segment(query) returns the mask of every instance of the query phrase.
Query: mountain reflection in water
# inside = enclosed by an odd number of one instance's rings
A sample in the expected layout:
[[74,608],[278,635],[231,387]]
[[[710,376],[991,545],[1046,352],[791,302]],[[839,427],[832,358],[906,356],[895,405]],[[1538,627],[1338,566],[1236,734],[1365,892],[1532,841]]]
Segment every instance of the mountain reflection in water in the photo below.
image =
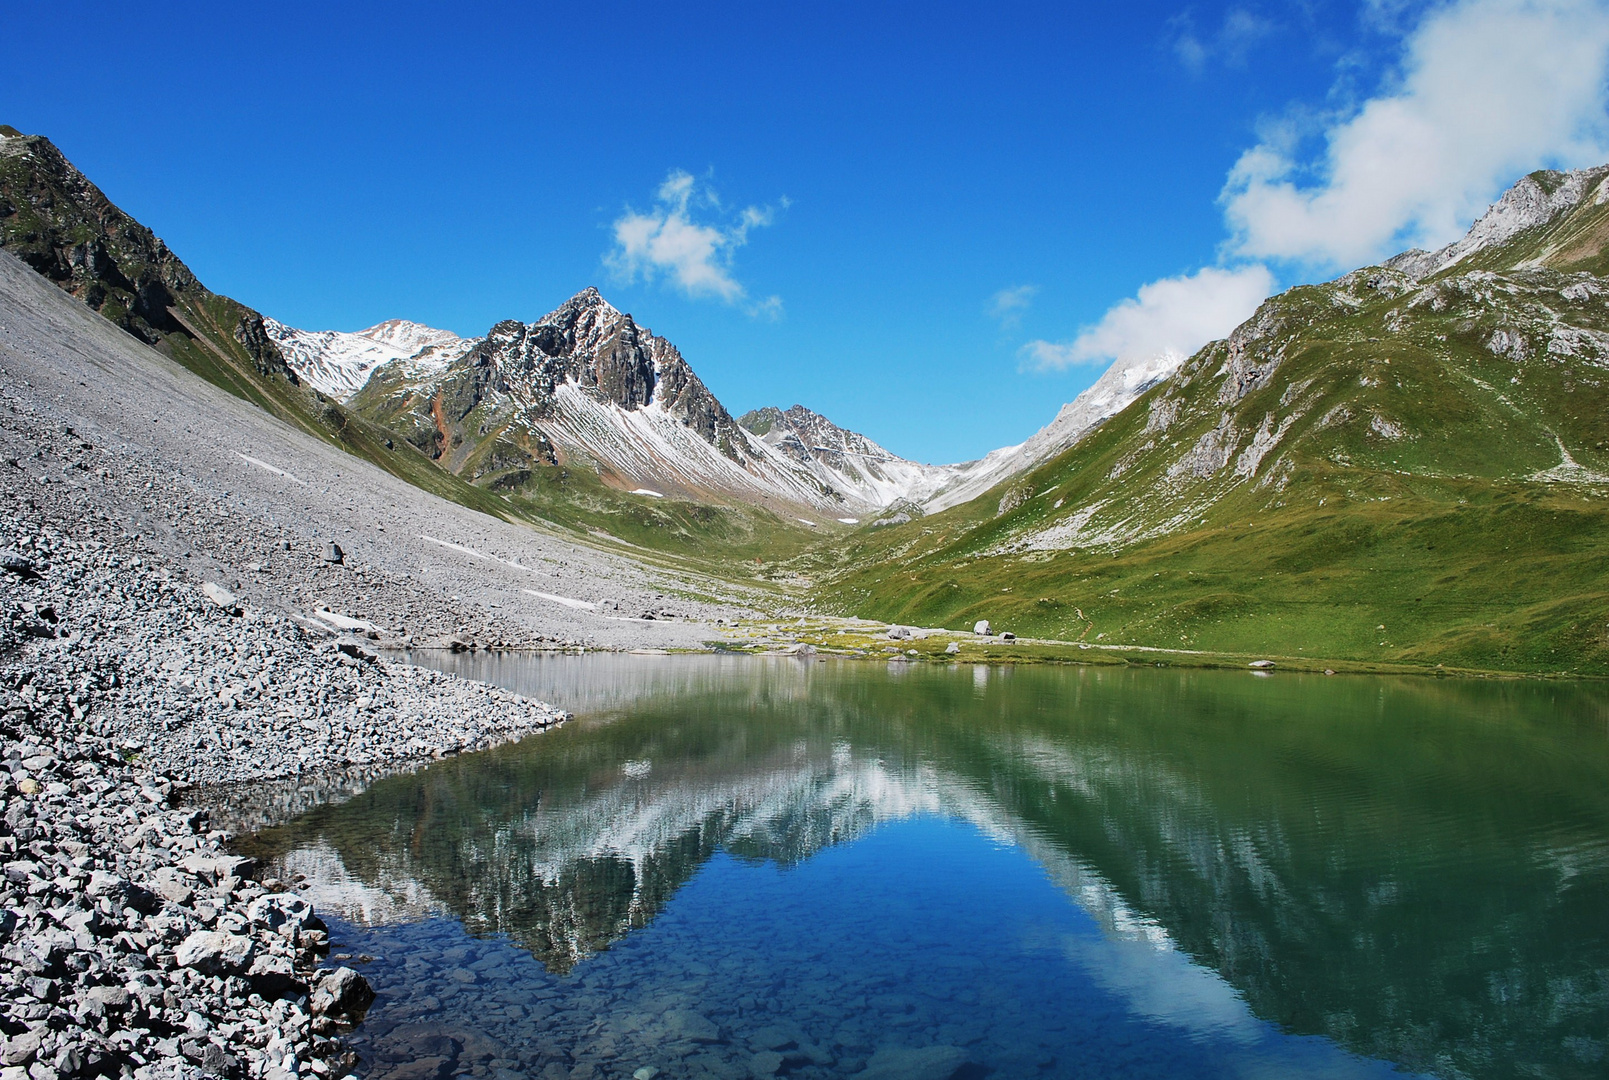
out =
[[1290,1035],[1321,1035],[1351,1053],[1442,1076],[1602,1076],[1609,1015],[1609,705],[1597,686],[1082,668],[979,668],[678,657],[441,657],[437,662],[573,709],[580,719],[540,738],[389,779],[250,838],[250,848],[311,880],[314,902],[359,924],[381,926],[449,915],[473,936],[501,935],[562,978],[656,919],[705,867],[752,864],[796,867],[838,844],[869,842],[895,823],[958,822],[996,847],[1023,853],[1100,928],[1097,934],[1056,933],[1046,944],[1139,1018],[1211,1038],[1253,1040],[1265,1022]]

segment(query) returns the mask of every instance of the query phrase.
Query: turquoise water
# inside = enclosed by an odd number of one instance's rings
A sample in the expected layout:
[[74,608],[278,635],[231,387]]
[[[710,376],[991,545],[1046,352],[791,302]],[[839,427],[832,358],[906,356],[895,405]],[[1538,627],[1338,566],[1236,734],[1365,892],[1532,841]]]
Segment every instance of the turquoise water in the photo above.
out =
[[1588,1077],[1609,1073],[1609,709],[1598,687],[1063,668],[1005,669],[672,657],[502,658],[442,661],[573,708],[581,718],[554,733],[396,778],[259,834],[250,842],[331,912],[337,952],[360,965],[381,996],[354,1039],[364,1076],[784,1076],[1354,1077],[1391,1075]]

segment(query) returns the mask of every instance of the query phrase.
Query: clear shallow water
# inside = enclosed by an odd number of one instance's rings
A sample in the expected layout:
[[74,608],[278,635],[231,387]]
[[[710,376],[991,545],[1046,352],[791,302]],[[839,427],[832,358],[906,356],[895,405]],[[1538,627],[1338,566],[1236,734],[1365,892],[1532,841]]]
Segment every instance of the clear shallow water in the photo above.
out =
[[645,1066],[672,1076],[1119,1076],[1130,1077],[1605,1076],[1609,1064],[1609,702],[1598,687],[1068,668],[986,669],[682,657],[442,658],[442,662],[574,709],[579,721],[523,743],[383,781],[342,805],[327,805],[252,838],[258,852],[309,878],[343,953],[374,958],[362,967],[382,996],[355,1038],[366,1076],[628,1076]]

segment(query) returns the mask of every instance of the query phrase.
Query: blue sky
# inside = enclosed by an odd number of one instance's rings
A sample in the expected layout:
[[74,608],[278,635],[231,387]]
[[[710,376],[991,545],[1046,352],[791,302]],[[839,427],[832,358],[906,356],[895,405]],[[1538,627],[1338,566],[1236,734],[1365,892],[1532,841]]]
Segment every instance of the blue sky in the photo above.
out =
[[911,458],[960,461],[1027,437],[1115,359],[1194,347],[1234,326],[1270,289],[1339,272],[1409,244],[1451,240],[1502,188],[1533,167],[1609,161],[1602,125],[1609,19],[1600,3],[1476,0],[1436,3],[1298,3],[886,5],[290,5],[13,5],[0,87],[0,122],[49,136],[121,206],[157,230],[208,285],[297,327],[352,329],[397,316],[476,335],[501,318],[535,319],[589,283],[677,346],[730,409],[803,403]]

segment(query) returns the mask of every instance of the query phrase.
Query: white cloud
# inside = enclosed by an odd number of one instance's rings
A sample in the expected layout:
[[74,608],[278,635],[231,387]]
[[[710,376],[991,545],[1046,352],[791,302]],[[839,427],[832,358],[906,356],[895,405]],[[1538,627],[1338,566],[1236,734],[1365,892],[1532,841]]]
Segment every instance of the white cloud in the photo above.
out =
[[1275,125],[1233,167],[1221,197],[1232,236],[1228,250],[1241,257],[1283,259],[1318,267],[1348,268],[1384,257],[1406,246],[1435,247],[1455,239],[1515,175],[1546,165],[1596,164],[1606,157],[1605,79],[1609,72],[1609,12],[1600,0],[1464,0],[1433,10],[1410,34],[1393,88],[1323,126],[1324,151],[1319,162],[1305,163],[1299,157],[1300,132],[1289,125]]
[[1037,340],[1021,347],[1020,354],[1026,367],[1041,370],[1063,369],[1070,366],[1150,360],[1163,355],[1186,357],[1208,342],[1225,336],[1254,312],[1258,304],[1274,290],[1274,277],[1266,267],[1259,264],[1232,269],[1206,267],[1193,274],[1163,279],[1141,286],[1136,296],[1114,306],[1095,324],[1086,328],[1069,344]]
[[1028,310],[1039,291],[1039,286],[1028,284],[1006,287],[998,291],[989,299],[988,310],[990,317],[998,321],[1004,329],[1013,329],[1019,325],[1023,314]]
[[653,208],[646,213],[628,209],[613,224],[615,246],[603,260],[617,279],[625,283],[666,278],[690,298],[713,297],[745,308],[751,314],[779,318],[783,304],[779,296],[753,301],[732,273],[733,252],[747,243],[750,230],[771,225],[777,211],[772,207],[747,206],[725,223],[702,223],[694,219],[694,210],[708,210],[719,216],[721,205],[715,192],[685,171],[673,170],[659,187]]

